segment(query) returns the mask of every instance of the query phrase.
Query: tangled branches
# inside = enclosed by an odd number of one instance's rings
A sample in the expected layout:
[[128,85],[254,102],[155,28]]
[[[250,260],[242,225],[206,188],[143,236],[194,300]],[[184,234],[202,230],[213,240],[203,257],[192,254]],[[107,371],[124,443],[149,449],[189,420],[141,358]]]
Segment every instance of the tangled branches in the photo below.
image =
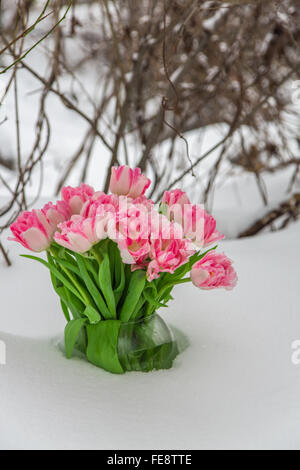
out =
[[[126,163],[140,167],[151,175],[154,182],[152,196],[157,199],[165,186],[193,184],[197,199],[209,203],[214,193],[221,170],[225,166],[232,171],[243,170],[254,174],[264,203],[269,202],[263,183],[263,174],[289,166],[294,168],[293,178],[287,185],[291,191],[299,173],[297,116],[298,92],[292,86],[299,78],[300,0],[214,1],[186,0],[77,0],[73,1],[3,0],[0,4],[1,19],[0,42],[0,110],[13,95],[15,136],[11,152],[4,148],[0,148],[0,186],[6,200],[0,210],[0,235],[20,211],[32,204],[48,181],[43,175],[50,144],[57,138],[52,133],[56,117],[49,107],[50,97],[54,97],[71,119],[80,119],[83,135],[72,134],[73,150],[61,155],[59,163],[51,162],[56,175],[54,187],[56,193],[74,177],[78,180],[86,178],[93,162],[98,161],[102,171],[103,189],[107,189],[109,178],[107,170],[111,165]],[[35,135],[30,149],[23,150],[19,90],[26,73],[37,85]],[[220,139],[203,152],[189,144],[189,131],[199,134],[209,126],[217,126],[221,133]],[[198,186],[203,161],[213,157],[213,162],[204,179],[204,187]],[[0,116],[0,137],[12,123],[2,112]],[[28,188],[34,182],[35,194]]]

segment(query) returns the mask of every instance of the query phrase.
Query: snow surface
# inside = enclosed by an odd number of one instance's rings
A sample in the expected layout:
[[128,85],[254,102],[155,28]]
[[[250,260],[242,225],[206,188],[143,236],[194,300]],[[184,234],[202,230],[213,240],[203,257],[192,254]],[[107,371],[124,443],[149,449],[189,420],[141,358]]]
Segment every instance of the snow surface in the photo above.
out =
[[225,241],[221,247],[234,260],[239,276],[239,286],[232,292],[221,291],[203,292],[191,286],[181,286],[175,289],[175,298],[167,312],[161,312],[165,319],[188,337],[190,345],[177,359],[172,370],[147,373],[130,373],[120,376],[107,373],[78,358],[68,361],[57,346],[57,338],[62,336],[64,322],[56,296],[51,289],[48,272],[41,266],[17,256],[23,250],[17,246],[11,249],[13,268],[0,267],[2,309],[1,314],[0,339],[6,343],[7,364],[0,366],[1,401],[0,406],[0,449],[178,449],[300,449],[300,367],[292,364],[292,343],[300,337],[299,287],[300,261],[299,241],[300,227],[299,221],[284,231],[260,236],[250,239]]

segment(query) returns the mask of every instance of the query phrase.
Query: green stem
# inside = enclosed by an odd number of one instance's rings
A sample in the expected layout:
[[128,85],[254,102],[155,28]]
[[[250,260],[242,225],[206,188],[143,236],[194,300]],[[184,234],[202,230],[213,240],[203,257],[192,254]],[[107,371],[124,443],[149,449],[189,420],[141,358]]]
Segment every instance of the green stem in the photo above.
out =
[[100,255],[95,248],[91,248],[93,249],[91,250],[95,257],[98,262],[99,266],[102,262],[102,259]]
[[158,293],[158,297],[160,300],[161,295],[169,288],[175,285],[181,284],[189,282],[191,282],[191,278],[189,277],[173,282],[172,282],[164,286]]
[[87,305],[91,304],[88,297],[80,285],[70,271],[62,265],[61,266],[62,270],[66,273],[77,289],[82,297],[82,301]]
[[[90,303],[90,301],[88,297],[78,282],[75,277],[66,267],[61,264],[60,265],[61,269],[66,273],[69,278],[73,283],[75,287],[76,287],[82,298],[81,299],[85,305],[89,305]],[[55,259],[57,256],[57,255],[53,249],[50,249],[50,251],[54,257]]]
[[180,284],[184,283],[191,282],[191,278],[189,277],[187,278],[185,278],[181,280],[177,281],[172,284],[176,285],[174,284]]

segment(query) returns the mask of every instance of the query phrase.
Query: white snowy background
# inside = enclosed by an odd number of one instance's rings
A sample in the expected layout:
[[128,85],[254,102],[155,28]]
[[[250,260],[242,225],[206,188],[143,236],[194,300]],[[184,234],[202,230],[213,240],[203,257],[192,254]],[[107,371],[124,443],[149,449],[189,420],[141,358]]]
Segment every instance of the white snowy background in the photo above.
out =
[[295,340],[300,340],[299,285],[300,254],[299,249],[300,222],[282,232],[263,235],[251,239],[226,241],[221,246],[234,261],[239,275],[239,284],[234,291],[201,292],[192,286],[180,286],[175,289],[175,299],[163,315],[166,321],[183,332],[189,338],[190,346],[176,359],[174,369],[145,374],[132,372],[119,376],[105,372],[78,358],[68,361],[57,345],[61,338],[64,324],[58,300],[51,289],[47,270],[18,256],[23,250],[18,247],[11,249],[13,268],[1,267],[1,328],[0,339],[6,343],[6,365],[0,366],[1,399],[0,406],[0,448],[8,449],[135,449],[229,449],[298,449],[300,442],[300,374],[299,353],[291,348]]

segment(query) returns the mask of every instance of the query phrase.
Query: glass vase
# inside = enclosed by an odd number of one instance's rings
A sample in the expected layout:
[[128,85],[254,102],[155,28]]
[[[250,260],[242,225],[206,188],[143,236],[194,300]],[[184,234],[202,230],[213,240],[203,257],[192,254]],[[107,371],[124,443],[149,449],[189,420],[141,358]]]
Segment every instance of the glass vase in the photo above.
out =
[[172,367],[174,359],[178,355],[179,351],[177,343],[172,332],[165,322],[159,315],[155,313],[150,316],[124,323],[119,320],[103,320],[94,325],[88,325],[84,327],[83,334],[85,337],[85,347],[82,340],[77,345],[76,349],[86,355],[88,361],[95,365],[113,373],[124,373],[130,371],[137,371],[148,372],[153,370],[168,369]]
[[118,356],[124,370],[129,371],[142,371],[147,372],[152,370],[167,369],[171,368],[174,360],[178,353],[178,348],[173,333],[162,318],[158,314],[154,314],[149,317],[144,318],[134,322],[122,323],[120,327],[118,342]]

